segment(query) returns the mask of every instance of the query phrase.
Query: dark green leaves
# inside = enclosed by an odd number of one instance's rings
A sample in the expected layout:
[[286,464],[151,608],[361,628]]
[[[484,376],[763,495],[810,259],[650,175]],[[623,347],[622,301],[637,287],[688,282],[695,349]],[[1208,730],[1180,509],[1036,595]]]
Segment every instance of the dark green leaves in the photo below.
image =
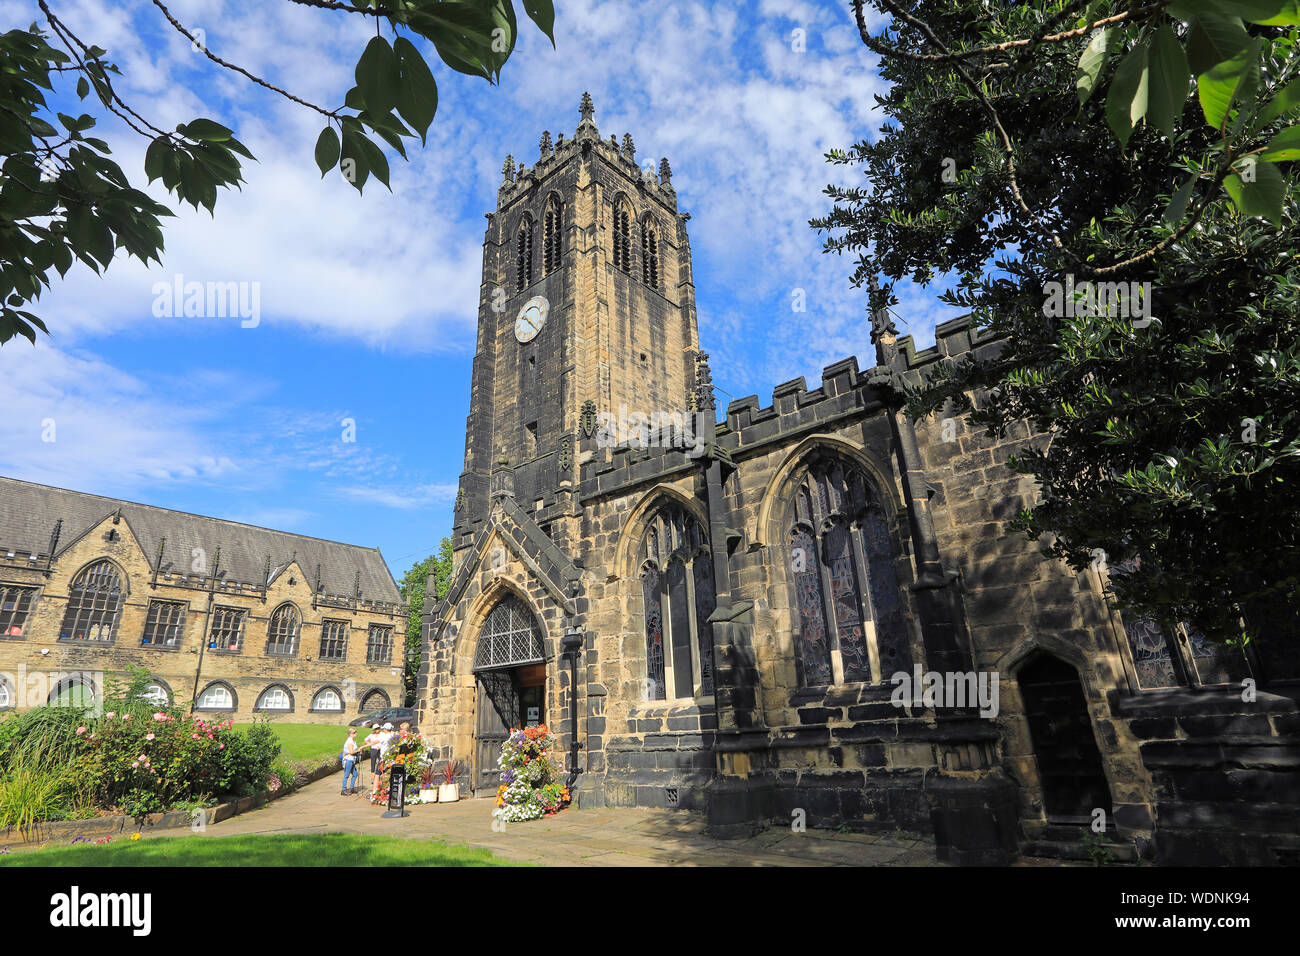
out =
[[402,79],[397,57],[385,38],[376,36],[370,40],[355,68],[356,83],[367,109],[373,113],[383,114],[392,110],[396,104]]
[[1106,113],[1109,126],[1119,139],[1122,147],[1126,148],[1129,139],[1138,122],[1146,115],[1149,104],[1150,76],[1148,47],[1140,44],[1128,53],[1118,67],[1107,96]]
[[552,0],[522,0],[526,14],[551,41],[554,48],[555,43],[553,31],[555,14]]
[[1150,88],[1148,114],[1151,124],[1162,131],[1166,137],[1172,139],[1175,122],[1182,112],[1190,84],[1188,61],[1181,44],[1171,28],[1167,26],[1162,26],[1155,31],[1150,54]]
[[1078,62],[1078,74],[1076,82],[1076,89],[1080,105],[1086,102],[1092,95],[1100,72],[1106,61],[1108,52],[1107,47],[1111,34],[1109,29],[1101,29],[1094,32]]
[[1226,120],[1228,112],[1236,100],[1251,92],[1258,79],[1258,40],[1243,48],[1230,58],[1217,64],[1198,76],[1197,83],[1198,96],[1207,122],[1212,128],[1221,129]]
[[338,135],[332,127],[327,125],[322,131],[315,146],[315,160],[323,178],[325,174],[340,161],[340,141]]
[[1228,176],[1224,182],[1225,188],[1242,214],[1246,216],[1257,216],[1272,222],[1275,226],[1280,224],[1282,208],[1286,190],[1286,183],[1277,167],[1273,163],[1260,161],[1252,162],[1248,161]]
[[425,142],[426,132],[434,117],[438,102],[437,86],[429,67],[413,44],[403,36],[395,41],[394,48],[401,73],[401,83],[396,102],[396,108],[404,120],[420,135],[422,146]]

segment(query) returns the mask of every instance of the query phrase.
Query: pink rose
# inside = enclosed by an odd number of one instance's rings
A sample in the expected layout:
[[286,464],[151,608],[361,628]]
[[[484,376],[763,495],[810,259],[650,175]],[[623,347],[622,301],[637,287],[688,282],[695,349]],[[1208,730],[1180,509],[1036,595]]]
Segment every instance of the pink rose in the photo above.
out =
[[81,735],[85,732],[87,728],[83,726],[77,728],[76,733],[77,735]]
[[139,767],[139,763],[137,762],[133,762],[131,766],[134,769]]
[[115,715],[115,712],[107,712],[105,716],[109,719],[113,719]]
[[199,735],[196,733],[192,733],[191,736],[192,739],[199,739]]
[[224,750],[225,745],[226,744],[223,743],[219,744],[219,749]]
[[149,741],[156,739],[156,735],[152,733],[146,734],[146,740]]

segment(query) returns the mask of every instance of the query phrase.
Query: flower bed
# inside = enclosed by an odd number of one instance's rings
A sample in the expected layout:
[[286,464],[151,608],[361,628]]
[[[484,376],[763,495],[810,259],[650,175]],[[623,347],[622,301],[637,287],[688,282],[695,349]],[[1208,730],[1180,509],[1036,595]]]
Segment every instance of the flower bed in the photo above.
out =
[[501,784],[498,790],[493,816],[504,822],[518,822],[536,819],[553,814],[567,806],[571,795],[562,780],[560,767],[550,755],[556,744],[556,737],[544,726],[513,731],[503,744],[498,764],[501,769]]
[[[417,733],[399,733],[391,739],[390,745],[379,765],[378,772],[381,781],[378,790],[371,789],[370,799],[373,804],[379,805],[387,802],[390,791],[392,770],[399,765],[406,769],[406,786],[408,794],[418,790],[429,764],[429,755],[422,738]],[[407,803],[415,802],[408,797]]]

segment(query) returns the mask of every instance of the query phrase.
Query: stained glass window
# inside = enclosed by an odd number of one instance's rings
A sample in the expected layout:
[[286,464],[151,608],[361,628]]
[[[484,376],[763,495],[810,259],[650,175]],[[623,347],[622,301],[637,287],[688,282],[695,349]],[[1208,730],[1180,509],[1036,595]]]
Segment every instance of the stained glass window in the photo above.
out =
[[651,699],[662,699],[666,696],[662,604],[660,597],[659,576],[658,570],[652,565],[646,567],[642,574],[647,655],[647,689]]
[[[858,466],[830,455],[814,458],[799,479],[789,507],[789,562],[797,615],[796,644],[804,686],[885,680],[898,670],[910,668],[911,654],[902,595],[894,565],[895,557],[886,521],[874,494],[874,487]],[[879,659],[879,674],[873,670],[869,641],[873,632]]]
[[[707,622],[717,605],[707,539],[696,519],[680,504],[670,502],[659,509],[650,520],[641,545],[642,574],[647,650],[647,692],[651,699],[664,699],[670,694],[677,699],[693,698],[698,693],[706,696],[714,693],[714,669],[711,625]],[[671,672],[672,684],[668,687],[667,678]]]
[[799,648],[805,686],[829,685],[832,681],[830,649],[826,628],[820,569],[814,537],[808,529],[798,526],[791,535],[790,559],[796,594],[796,604],[799,616]]
[[706,696],[714,694],[714,668],[712,627],[708,620],[716,608],[716,598],[713,577],[713,567],[711,559],[707,554],[700,554],[693,563],[694,580],[702,693]]
[[1179,682],[1166,636],[1156,621],[1132,615],[1125,615],[1124,625],[1140,687],[1148,689],[1177,686]]

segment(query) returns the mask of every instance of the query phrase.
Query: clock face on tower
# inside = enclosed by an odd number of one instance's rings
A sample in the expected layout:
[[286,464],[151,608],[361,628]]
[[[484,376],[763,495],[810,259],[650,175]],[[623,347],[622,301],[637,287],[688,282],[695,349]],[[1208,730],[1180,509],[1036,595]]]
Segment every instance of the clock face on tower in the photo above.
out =
[[523,305],[518,314],[515,324],[515,336],[518,342],[525,343],[532,341],[540,332],[546,322],[549,311],[549,302],[545,296],[539,295],[531,298]]

